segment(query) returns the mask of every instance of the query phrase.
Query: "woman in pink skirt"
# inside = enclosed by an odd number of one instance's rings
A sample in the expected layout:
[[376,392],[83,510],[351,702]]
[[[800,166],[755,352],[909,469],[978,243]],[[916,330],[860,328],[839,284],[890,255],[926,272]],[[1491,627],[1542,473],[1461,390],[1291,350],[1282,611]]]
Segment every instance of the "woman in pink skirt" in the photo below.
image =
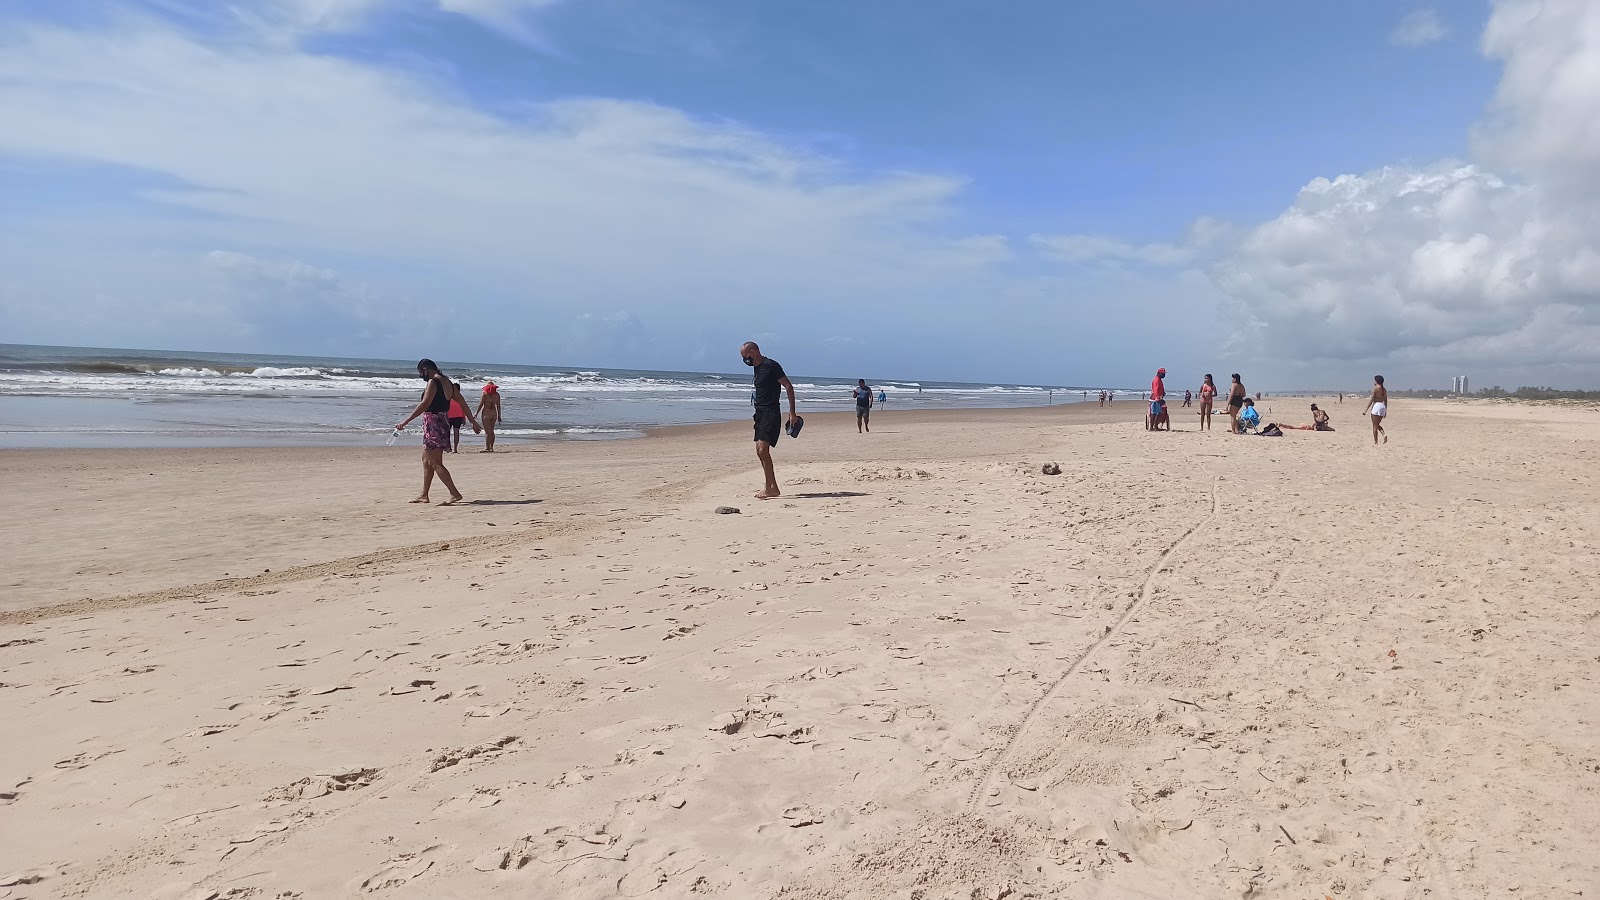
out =
[[[417,366],[418,375],[427,381],[427,386],[418,405],[406,419],[397,424],[397,430],[402,430],[420,415],[424,422],[423,462],[424,470],[422,493],[412,503],[430,503],[429,491],[436,474],[450,492],[450,499],[441,505],[449,505],[461,501],[462,497],[443,461],[443,454],[451,448],[451,429],[448,416],[455,387],[431,359],[421,359]],[[481,430],[478,420],[469,408],[463,408],[464,412],[471,422],[475,434]]]

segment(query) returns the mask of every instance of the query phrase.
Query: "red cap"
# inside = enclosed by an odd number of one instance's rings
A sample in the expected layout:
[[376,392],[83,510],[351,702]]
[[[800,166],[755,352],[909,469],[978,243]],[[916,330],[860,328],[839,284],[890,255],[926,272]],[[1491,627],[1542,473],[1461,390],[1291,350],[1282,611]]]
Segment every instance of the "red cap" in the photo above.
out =
[[492,381],[484,385],[482,389],[483,393],[497,393],[497,387]]
[[1167,373],[1166,372],[1165,368],[1159,368],[1156,375],[1163,376]]

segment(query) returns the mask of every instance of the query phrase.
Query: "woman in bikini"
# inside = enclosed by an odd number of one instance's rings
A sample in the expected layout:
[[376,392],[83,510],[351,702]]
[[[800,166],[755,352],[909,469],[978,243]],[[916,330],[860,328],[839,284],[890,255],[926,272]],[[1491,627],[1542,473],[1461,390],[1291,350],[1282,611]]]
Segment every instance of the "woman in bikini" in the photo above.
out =
[[1372,424],[1374,443],[1379,444],[1381,435],[1382,443],[1387,443],[1387,436],[1382,424],[1387,412],[1387,393],[1382,375],[1375,375],[1374,380],[1374,386],[1369,401],[1366,412],[1370,415]]
[[[448,415],[452,398],[455,393],[452,382],[443,374],[431,359],[421,359],[417,366],[418,375],[427,381],[427,386],[419,403],[409,416],[396,425],[396,430],[402,430],[412,421],[421,415],[424,421],[423,464],[424,472],[422,493],[412,503],[430,503],[429,493],[434,477],[438,475],[450,493],[450,499],[441,505],[450,505],[463,500],[443,462],[443,454],[451,447],[451,431]],[[481,430],[478,420],[471,410],[463,408],[466,417],[470,419],[475,433]]]
[[1232,382],[1228,402],[1230,421],[1230,432],[1236,434],[1241,433],[1239,423],[1239,415],[1247,395],[1245,388],[1238,373],[1232,373]]
[[1212,375],[1208,373],[1204,377],[1204,382],[1199,391],[1200,404],[1199,411],[1201,418],[1201,430],[1210,430],[1211,418],[1213,411],[1214,399],[1217,393],[1217,389],[1214,383]]
[[1329,422],[1329,415],[1315,404],[1311,404],[1311,409],[1313,422],[1308,424],[1292,425],[1279,423],[1279,428],[1286,429],[1322,431],[1334,431]]

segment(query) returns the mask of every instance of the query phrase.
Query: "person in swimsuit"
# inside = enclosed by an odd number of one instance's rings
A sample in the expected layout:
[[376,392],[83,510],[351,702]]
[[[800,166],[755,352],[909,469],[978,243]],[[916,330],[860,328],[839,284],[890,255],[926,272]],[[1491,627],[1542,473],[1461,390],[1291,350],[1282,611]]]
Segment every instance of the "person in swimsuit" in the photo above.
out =
[[1247,395],[1246,390],[1242,383],[1239,373],[1233,373],[1228,402],[1230,421],[1230,432],[1236,434],[1241,433],[1239,422],[1239,415]]
[[1199,391],[1200,402],[1199,411],[1201,418],[1201,430],[1210,430],[1214,401],[1217,392],[1212,375],[1208,373],[1204,377],[1204,382]]
[[447,418],[452,434],[452,441],[450,452],[459,454],[459,445],[461,429],[466,420],[466,412],[462,397],[459,383],[451,382],[451,390]]
[[[441,505],[451,505],[463,499],[443,461],[443,453],[450,449],[451,435],[448,414],[452,392],[452,383],[431,359],[421,359],[417,365],[418,375],[428,382],[421,399],[412,413],[395,426],[397,431],[404,430],[409,423],[421,415],[424,423],[423,460],[424,473],[422,493],[412,503],[430,503],[430,488],[436,474],[450,492],[450,499]],[[474,432],[480,431],[480,425],[470,410],[464,409],[466,416],[472,420]]]
[[498,386],[491,381],[482,386],[482,394],[476,412],[484,432],[486,445],[484,449],[478,452],[487,453],[494,453],[495,437],[494,427],[501,421],[501,404]]
[[1373,438],[1375,445],[1381,442],[1387,444],[1387,436],[1382,423],[1387,413],[1387,393],[1382,375],[1375,375],[1373,388],[1366,411],[1371,417]]
[[1192,406],[1193,395],[1193,391],[1186,390],[1184,397],[1183,407],[1187,408]]
[[1320,410],[1317,404],[1311,404],[1312,423],[1296,425],[1278,423],[1278,427],[1282,429],[1308,430],[1319,431],[1334,431],[1329,422],[1329,417],[1326,411]]

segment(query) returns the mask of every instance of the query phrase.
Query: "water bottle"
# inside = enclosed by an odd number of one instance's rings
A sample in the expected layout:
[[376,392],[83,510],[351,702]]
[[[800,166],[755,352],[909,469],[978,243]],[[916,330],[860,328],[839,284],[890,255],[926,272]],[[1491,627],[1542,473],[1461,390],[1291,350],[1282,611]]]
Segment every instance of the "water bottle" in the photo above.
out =
[[393,429],[393,430],[386,442],[386,446],[393,446],[401,434],[401,431],[398,427]]

